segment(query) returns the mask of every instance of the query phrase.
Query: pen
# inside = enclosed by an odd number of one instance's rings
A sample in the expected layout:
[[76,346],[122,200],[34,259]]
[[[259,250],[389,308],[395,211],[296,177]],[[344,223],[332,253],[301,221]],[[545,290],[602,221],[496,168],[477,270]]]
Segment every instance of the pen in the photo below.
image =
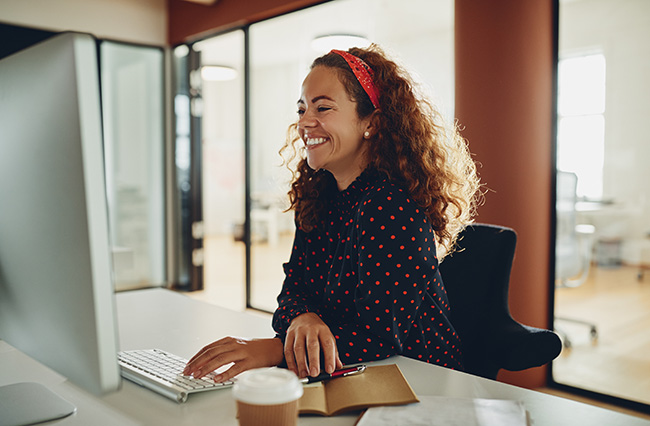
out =
[[301,379],[301,383],[306,384],[318,382],[330,379],[339,377],[343,377],[351,375],[363,373],[366,369],[366,365],[355,366],[341,369],[335,371],[331,374],[324,372],[315,377],[308,377]]

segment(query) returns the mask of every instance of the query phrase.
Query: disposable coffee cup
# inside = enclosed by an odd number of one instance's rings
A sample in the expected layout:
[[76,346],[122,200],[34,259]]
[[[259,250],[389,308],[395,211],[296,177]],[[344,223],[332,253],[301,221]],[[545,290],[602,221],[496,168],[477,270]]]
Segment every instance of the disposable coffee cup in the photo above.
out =
[[240,426],[293,426],[297,424],[299,400],[303,393],[302,385],[295,374],[289,370],[274,367],[250,370],[238,376],[233,389],[233,395],[237,403],[238,417]]

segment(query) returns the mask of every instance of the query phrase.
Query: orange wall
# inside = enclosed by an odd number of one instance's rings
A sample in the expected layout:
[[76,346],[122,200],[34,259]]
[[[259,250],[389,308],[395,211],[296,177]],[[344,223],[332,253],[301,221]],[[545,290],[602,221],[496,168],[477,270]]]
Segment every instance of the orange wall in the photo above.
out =
[[[481,164],[480,174],[489,191],[486,195],[485,204],[479,208],[478,221],[513,227],[518,235],[518,244],[511,277],[510,304],[513,317],[528,325],[544,328],[549,324],[548,311],[550,288],[549,262],[551,209],[552,161],[554,38],[554,0],[492,0],[488,2],[471,0],[455,0],[456,87],[455,95],[456,115],[477,161]],[[501,372],[500,380],[528,387],[544,386],[546,369],[538,368],[517,373]]]
[[[557,0],[455,0],[456,70],[456,114],[478,162],[482,164],[480,171],[482,179],[490,190],[486,197],[486,203],[479,210],[479,221],[514,227],[518,234],[518,244],[511,282],[510,304],[514,318],[528,325],[545,327],[549,324],[548,312],[550,288],[549,261],[552,162],[551,157],[553,110],[553,6]],[[223,30],[322,2],[318,0],[219,0],[215,6],[203,6],[179,0],[168,0],[170,45],[193,40],[204,34]],[[537,368],[518,373],[502,372],[500,380],[526,387],[536,387],[545,385],[545,368]]]
[[213,33],[240,26],[299,9],[311,5],[324,2],[323,0],[219,0],[213,5],[208,6],[181,0],[168,0],[168,40],[170,45],[175,45],[184,42],[192,41],[207,34]]

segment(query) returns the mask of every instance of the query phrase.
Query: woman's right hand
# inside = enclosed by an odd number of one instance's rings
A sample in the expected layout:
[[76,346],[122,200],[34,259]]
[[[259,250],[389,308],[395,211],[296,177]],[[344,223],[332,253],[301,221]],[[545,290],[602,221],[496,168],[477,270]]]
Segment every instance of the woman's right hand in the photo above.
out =
[[242,372],[254,368],[276,366],[282,362],[282,341],[278,338],[250,339],[231,337],[225,337],[204,347],[195,355],[191,358],[183,372],[186,375],[191,375],[196,378],[200,378],[215,370],[232,363],[228,369],[213,378],[217,382],[227,381]]
[[339,357],[335,338],[330,329],[317,314],[309,312],[296,317],[292,320],[287,332],[284,347],[284,355],[288,368],[302,378],[309,376],[317,376],[320,372],[320,357],[322,351],[323,357],[323,364],[326,372],[331,373],[336,369],[343,368]]

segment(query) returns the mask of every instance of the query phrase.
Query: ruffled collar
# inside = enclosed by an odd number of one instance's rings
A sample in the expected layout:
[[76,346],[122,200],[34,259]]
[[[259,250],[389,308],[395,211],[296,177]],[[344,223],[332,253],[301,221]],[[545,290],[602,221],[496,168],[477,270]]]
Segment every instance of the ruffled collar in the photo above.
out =
[[343,210],[347,210],[357,202],[370,188],[374,187],[377,182],[386,179],[385,175],[372,168],[366,168],[346,189],[339,191],[333,201],[335,206]]

